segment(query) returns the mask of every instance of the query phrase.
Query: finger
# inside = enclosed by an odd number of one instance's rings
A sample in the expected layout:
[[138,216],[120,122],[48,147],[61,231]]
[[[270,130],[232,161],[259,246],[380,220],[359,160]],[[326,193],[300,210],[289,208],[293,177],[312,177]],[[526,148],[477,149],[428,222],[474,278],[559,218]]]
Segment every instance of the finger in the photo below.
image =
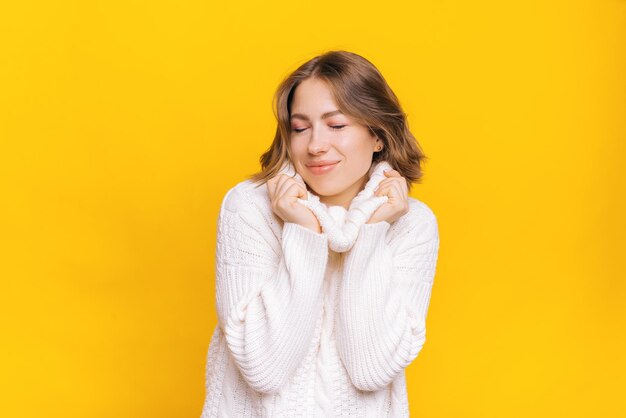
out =
[[407,179],[402,178],[402,181],[400,182],[402,189],[404,193],[404,194],[408,195],[409,191],[408,190],[408,184],[406,180]]
[[385,178],[379,183],[394,182],[403,180],[405,179],[401,176],[400,176],[398,172],[398,175],[393,175],[389,177]]
[[392,178],[388,178],[381,180],[377,186],[378,187],[382,187],[380,186],[390,183],[388,182],[395,180]]
[[376,191],[381,189],[381,188],[386,186],[398,180],[398,178],[394,177],[390,178],[387,178],[382,180],[378,185],[375,190]]
[[[282,198],[287,195],[300,197],[302,194],[303,186],[294,178],[287,175],[284,175],[279,186],[277,190],[277,197]],[[295,185],[297,189],[293,191],[292,187]]]
[[287,196],[291,197],[295,196],[295,198],[301,198],[305,197],[303,189],[301,185],[295,181],[285,182],[283,187],[283,191],[281,193],[281,198],[287,197]]
[[377,191],[376,195],[386,195],[390,198],[403,198],[401,197],[407,193],[403,193],[403,186],[397,178],[392,179],[386,179],[390,181],[384,183],[384,185],[382,181]]
[[305,184],[300,182],[296,182],[296,183],[299,187],[299,191],[298,198],[300,198],[306,200],[308,199],[308,190]]
[[387,183],[383,180],[378,184],[374,190],[374,194],[375,196],[379,196],[381,189],[386,186]]
[[391,186],[388,184],[383,184],[385,185],[381,185],[377,191],[376,190],[375,196],[383,196],[388,195],[389,191]]
[[394,182],[391,186],[393,190],[391,194],[393,198],[404,199],[405,195],[403,191],[402,186],[399,182]]
[[384,174],[388,176],[395,177],[399,177],[401,176],[399,172],[395,170],[391,169],[393,170],[390,170],[384,171]]
[[287,175],[283,174],[281,174],[277,181],[275,197],[278,199],[281,197],[284,192],[284,187],[285,183],[291,178]]
[[272,178],[272,197],[275,199],[278,195],[281,185],[285,180],[288,176],[283,173],[279,173],[279,174]]
[[272,200],[275,193],[276,186],[276,182],[277,178],[275,175],[274,177],[270,178],[266,183],[269,196],[270,196],[270,200]]
[[307,189],[304,183],[295,179],[293,177],[291,182],[296,188],[296,190],[291,190],[291,187],[289,190],[295,194],[297,198],[301,198],[306,199],[308,196]]
[[383,187],[386,187],[386,183],[380,182],[376,188],[375,188],[374,192],[374,196],[379,196],[381,191]]
[[398,184],[401,188],[404,187],[405,187],[406,189],[407,185],[406,179],[405,179],[402,177],[391,177],[384,180],[382,180],[388,182],[388,184]]

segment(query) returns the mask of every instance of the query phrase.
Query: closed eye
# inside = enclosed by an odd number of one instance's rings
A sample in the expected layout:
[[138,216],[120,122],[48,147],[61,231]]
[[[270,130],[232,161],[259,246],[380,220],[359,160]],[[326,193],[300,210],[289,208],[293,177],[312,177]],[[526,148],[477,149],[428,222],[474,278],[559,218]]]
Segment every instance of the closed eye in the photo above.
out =
[[[337,130],[343,129],[346,125],[335,125],[331,126],[332,129]],[[293,128],[293,131],[297,133],[300,133],[307,129],[308,128]]]

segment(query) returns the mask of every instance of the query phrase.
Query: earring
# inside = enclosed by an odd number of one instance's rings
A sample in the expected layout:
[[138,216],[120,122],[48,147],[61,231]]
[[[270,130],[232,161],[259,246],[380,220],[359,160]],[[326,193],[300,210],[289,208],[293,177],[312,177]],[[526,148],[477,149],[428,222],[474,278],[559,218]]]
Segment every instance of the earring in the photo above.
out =
[[383,148],[381,146],[377,146],[376,151],[379,151]]

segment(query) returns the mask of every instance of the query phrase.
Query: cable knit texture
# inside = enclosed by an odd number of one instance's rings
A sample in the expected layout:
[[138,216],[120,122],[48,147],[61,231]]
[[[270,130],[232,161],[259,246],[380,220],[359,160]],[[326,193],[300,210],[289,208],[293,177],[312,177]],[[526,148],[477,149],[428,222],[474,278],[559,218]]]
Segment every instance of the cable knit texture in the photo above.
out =
[[[319,233],[294,223],[284,222],[272,212],[266,185],[259,185],[247,180],[240,182],[227,192],[222,202],[218,219],[216,255],[216,306],[218,321],[210,341],[206,364],[205,384],[206,394],[201,417],[407,417],[409,412],[404,369],[417,357],[425,342],[425,325],[435,272],[439,243],[437,220],[431,209],[423,202],[409,196],[409,212],[394,222],[365,223],[388,198],[374,196],[374,189],[385,177],[382,170],[391,168],[385,160],[372,165],[366,185],[352,201],[347,210],[341,206],[327,206],[312,192],[298,202],[308,207],[319,220],[323,232]],[[290,164],[281,171],[303,181]]]

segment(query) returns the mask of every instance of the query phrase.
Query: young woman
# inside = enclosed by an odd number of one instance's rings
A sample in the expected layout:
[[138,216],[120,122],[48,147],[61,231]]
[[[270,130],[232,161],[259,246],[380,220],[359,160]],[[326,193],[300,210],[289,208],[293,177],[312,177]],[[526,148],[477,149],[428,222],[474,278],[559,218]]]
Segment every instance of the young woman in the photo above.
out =
[[278,126],[273,143],[261,158],[262,171],[230,188],[222,201],[218,222],[216,254],[216,302],[218,322],[211,339],[206,366],[206,396],[201,417],[407,417],[409,412],[404,370],[416,357],[425,343],[425,325],[440,244],[436,216],[426,204],[407,195],[413,182],[421,182],[421,167],[425,157],[409,128],[398,100],[378,70],[364,57],[345,51],[330,51],[307,62],[281,82],[274,103]]

